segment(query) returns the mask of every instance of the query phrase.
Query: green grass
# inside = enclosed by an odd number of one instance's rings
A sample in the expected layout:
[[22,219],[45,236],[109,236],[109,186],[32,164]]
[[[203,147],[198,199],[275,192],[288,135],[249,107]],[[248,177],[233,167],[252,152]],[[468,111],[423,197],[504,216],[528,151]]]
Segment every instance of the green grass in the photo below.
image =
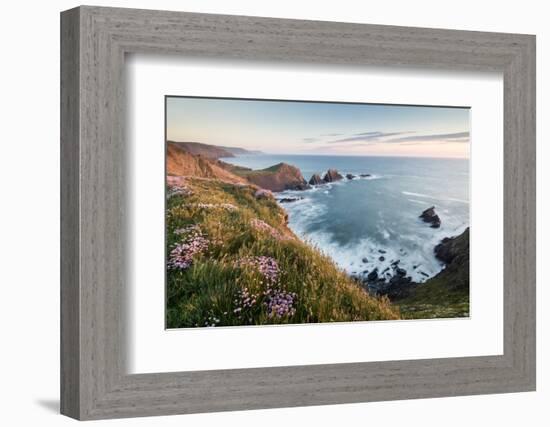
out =
[[469,316],[469,293],[467,290],[449,289],[444,279],[435,277],[424,284],[420,284],[410,297],[394,302],[399,307],[401,314],[404,319],[451,318]]
[[231,168],[231,172],[235,173],[235,174],[244,178],[252,176],[256,176],[271,175],[279,171],[283,163],[280,163],[275,165],[262,169],[255,170],[247,168],[240,167],[238,166],[234,166]]
[[[208,249],[194,256],[191,266],[185,270],[167,269],[167,327],[172,328],[203,326],[257,325],[283,323],[304,323],[396,319],[400,317],[399,310],[385,298],[372,297],[335,265],[333,261],[314,248],[296,238],[286,226],[285,213],[272,198],[257,200],[254,196],[255,188],[228,184],[213,180],[187,179],[187,185],[193,194],[185,196],[172,196],[167,203],[167,248],[168,254],[176,244],[186,239],[186,235],[177,235],[175,231],[188,225],[197,225],[208,242]],[[282,316],[269,316],[267,306],[269,297],[264,294],[269,283],[255,267],[240,266],[239,260],[260,256],[276,259],[280,271],[277,285],[272,285],[288,294],[295,294],[293,312]],[[248,292],[256,296],[256,303],[243,307],[241,292]],[[260,220],[272,227],[272,232],[255,228],[250,222],[254,220]],[[237,209],[223,209],[221,203],[232,204]],[[213,205],[207,208],[197,206],[198,202]]]
[[442,318],[469,317],[469,238],[463,234],[457,239],[461,247],[457,250],[460,254],[442,271],[422,284],[417,285],[409,297],[393,302],[399,306],[402,316],[407,319],[428,318]]

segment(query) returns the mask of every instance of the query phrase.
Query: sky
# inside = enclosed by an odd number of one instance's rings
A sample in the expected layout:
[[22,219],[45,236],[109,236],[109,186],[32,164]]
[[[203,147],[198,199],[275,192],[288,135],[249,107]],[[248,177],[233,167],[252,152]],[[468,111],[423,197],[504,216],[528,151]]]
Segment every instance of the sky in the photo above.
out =
[[287,154],[363,155],[394,156],[444,157],[469,158],[470,124],[470,108],[463,108],[317,102],[276,101],[209,98],[166,97],[166,132],[168,141],[197,142],[215,145],[239,147],[251,150],[259,150],[266,153]]

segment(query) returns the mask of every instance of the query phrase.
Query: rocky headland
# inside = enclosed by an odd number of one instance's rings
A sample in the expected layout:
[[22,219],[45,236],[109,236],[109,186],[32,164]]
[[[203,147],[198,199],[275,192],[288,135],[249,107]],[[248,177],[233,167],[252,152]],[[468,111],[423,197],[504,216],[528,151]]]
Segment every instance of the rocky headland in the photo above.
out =
[[[428,279],[422,283],[414,281],[399,259],[390,259],[390,266],[383,269],[374,268],[353,274],[353,279],[370,295],[378,297],[386,297],[400,308],[406,318],[423,317],[449,317],[468,316],[469,309],[469,228],[462,233],[458,236],[444,238],[434,249],[434,256],[440,261],[443,268],[439,273],[430,278],[428,274],[413,266],[415,271]],[[337,169],[329,169],[323,175],[313,174],[307,182],[298,168],[283,162],[264,169],[258,170],[232,165],[219,160],[219,157],[230,157],[227,150],[220,151],[204,147],[206,144],[195,145],[167,142],[167,165],[168,183],[171,177],[189,177],[226,182],[242,187],[250,187],[256,200],[277,201],[281,203],[292,203],[302,199],[298,196],[282,195],[276,200],[271,192],[281,192],[287,190],[305,190],[312,187],[345,180],[371,177],[368,173],[342,175]],[[440,228],[441,220],[433,206],[426,209],[418,217],[432,228]],[[373,261],[385,262],[388,256],[382,249]],[[288,214],[281,216],[284,224],[288,222]],[[363,263],[369,262],[365,257]]]
[[[382,271],[375,269],[364,276],[357,279],[366,290],[372,295],[387,296],[391,301],[400,306],[402,313],[411,318],[450,317],[460,317],[469,315],[469,227],[459,235],[454,237],[447,237],[434,247],[434,255],[441,263],[443,268],[440,272],[425,282],[421,283],[413,281],[406,270],[399,267],[399,260],[392,262],[391,266]],[[424,276],[429,277],[426,273],[421,272]]]

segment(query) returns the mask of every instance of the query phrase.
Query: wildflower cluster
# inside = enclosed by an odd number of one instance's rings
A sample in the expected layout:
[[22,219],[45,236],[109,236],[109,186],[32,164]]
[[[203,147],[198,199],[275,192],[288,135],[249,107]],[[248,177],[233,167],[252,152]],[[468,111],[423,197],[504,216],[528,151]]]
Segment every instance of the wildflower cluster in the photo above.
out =
[[237,292],[236,299],[235,297],[234,303],[236,307],[233,311],[238,316],[245,310],[253,308],[256,304],[258,297],[258,295],[252,293],[246,287],[241,290]]
[[239,209],[234,205],[229,203],[209,204],[211,203],[197,203],[194,205],[186,205],[189,206],[194,206],[201,209],[222,209],[228,211],[235,211]]
[[208,240],[203,236],[199,227],[197,226],[188,226],[175,231],[176,234],[181,235],[186,234],[184,240],[175,246],[170,253],[168,263],[168,268],[175,269],[184,270],[190,267],[194,256],[204,251],[208,248]]
[[204,326],[209,327],[213,327],[217,326],[220,322],[220,319],[212,314],[211,313],[205,321]]
[[274,283],[277,281],[279,274],[279,267],[277,262],[273,257],[260,256],[256,257],[247,257],[240,259],[237,263],[239,267],[250,267],[259,271],[265,279],[269,282]]
[[296,311],[294,305],[297,295],[294,293],[289,293],[283,290],[275,288],[268,288],[265,294],[267,298],[264,304],[266,306],[268,317],[271,318],[275,317],[280,318],[293,316]]
[[253,218],[250,222],[251,227],[258,231],[267,233],[272,237],[277,240],[284,240],[289,238],[284,235],[279,231],[273,227],[262,220],[255,218]]
[[184,186],[180,185],[175,185],[177,186],[173,186],[169,187],[167,194],[167,198],[169,199],[175,196],[181,196],[185,197],[189,196],[193,194],[192,190]]
[[248,257],[240,259],[237,263],[239,267],[251,267],[257,270],[262,275],[265,280],[265,289],[259,294],[252,294],[246,287],[239,291],[234,301],[236,307],[233,312],[239,317],[249,310],[254,308],[260,300],[265,309],[269,318],[273,318],[280,319],[293,316],[296,312],[295,303],[297,295],[286,291],[280,282],[280,270],[277,262],[273,257],[259,256],[257,257]]
[[200,235],[201,233],[200,228],[197,224],[193,224],[174,230],[174,234],[179,235],[186,235],[190,234],[195,235]]

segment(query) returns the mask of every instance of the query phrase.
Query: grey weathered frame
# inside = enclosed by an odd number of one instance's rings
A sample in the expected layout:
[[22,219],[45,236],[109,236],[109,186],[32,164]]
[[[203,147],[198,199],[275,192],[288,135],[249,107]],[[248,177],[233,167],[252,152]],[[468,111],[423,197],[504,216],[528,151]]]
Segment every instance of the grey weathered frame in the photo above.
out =
[[[535,36],[525,35],[262,18],[83,6],[61,13],[61,413],[80,419],[92,419],[299,406],[475,394],[529,391],[535,389]],[[124,288],[125,282],[125,216],[124,63],[125,53],[164,53],[191,56],[272,60],[324,64],[414,66],[456,70],[486,70],[503,72],[504,84],[504,355],[495,356],[190,372],[126,375],[125,368]]]

